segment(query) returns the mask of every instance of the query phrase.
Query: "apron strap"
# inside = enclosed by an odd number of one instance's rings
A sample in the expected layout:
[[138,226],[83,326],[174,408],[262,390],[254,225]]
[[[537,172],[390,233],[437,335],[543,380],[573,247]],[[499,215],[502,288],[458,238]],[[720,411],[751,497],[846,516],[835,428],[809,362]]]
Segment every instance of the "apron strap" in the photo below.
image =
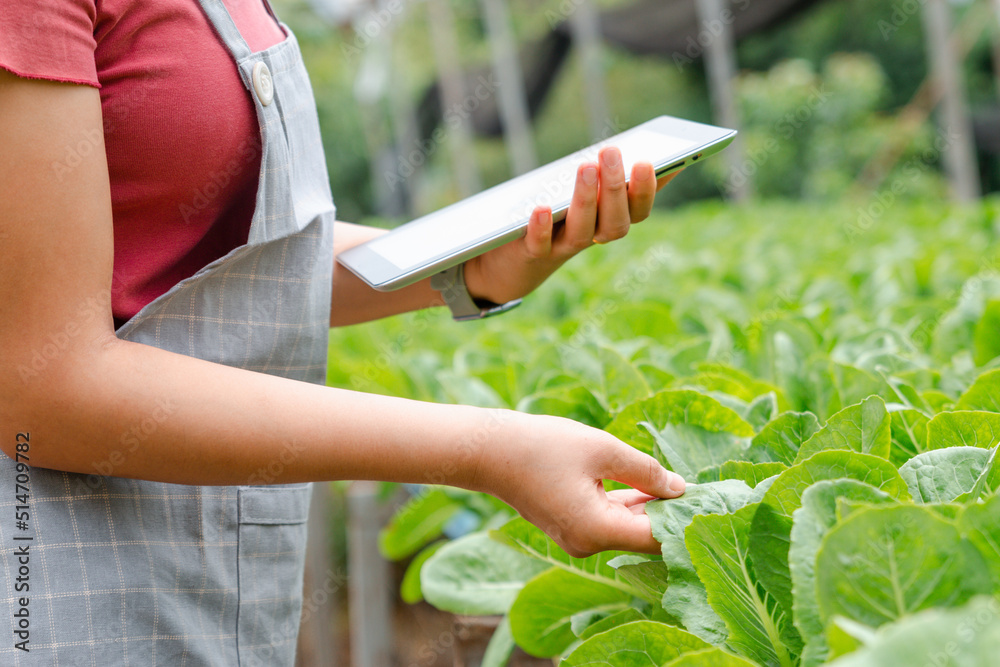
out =
[[252,51],[239,31],[227,8],[221,0],[199,0],[200,5],[212,24],[215,30],[234,58],[238,63],[251,55]]

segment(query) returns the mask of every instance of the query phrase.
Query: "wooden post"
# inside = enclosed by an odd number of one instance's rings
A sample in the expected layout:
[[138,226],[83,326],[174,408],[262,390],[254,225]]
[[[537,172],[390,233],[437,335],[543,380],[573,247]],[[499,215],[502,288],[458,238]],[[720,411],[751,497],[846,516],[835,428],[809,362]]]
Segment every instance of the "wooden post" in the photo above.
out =
[[386,82],[389,76],[388,43],[383,34],[374,36],[361,58],[354,84],[354,96],[361,109],[363,133],[369,156],[370,174],[376,209],[379,215],[391,217],[401,214],[403,197],[401,191],[390,177],[397,170],[396,154],[391,137],[391,130],[384,109],[384,101],[386,94]]
[[343,583],[342,564],[335,564],[332,558],[330,520],[330,483],[314,483],[308,522],[308,533],[303,611],[296,660],[296,664],[305,667],[335,667],[336,651],[336,625],[337,603],[340,597]]
[[383,524],[384,512],[378,500],[378,484],[368,481],[354,481],[347,492],[348,546],[349,553],[348,576],[351,663],[352,667],[385,667],[392,664],[392,605],[393,596],[389,566],[378,551],[378,533]]
[[450,127],[449,138],[454,169],[460,195],[465,198],[481,190],[481,183],[474,155],[471,115],[463,111],[468,100],[460,65],[452,12],[448,0],[426,0],[432,51],[439,75],[443,116],[447,119],[454,118],[458,121]]
[[578,4],[570,16],[570,25],[574,43],[578,50],[584,87],[586,108],[592,141],[598,142],[621,130],[610,126],[610,116],[604,79],[604,70],[601,58],[602,39],[600,33],[599,16],[590,0],[577,0]]
[[422,170],[420,165],[411,165],[412,171],[404,175],[399,167],[400,163],[405,164],[413,150],[422,150],[419,144],[415,106],[406,86],[399,75],[400,69],[398,65],[401,50],[395,47],[394,33],[396,24],[402,20],[407,4],[401,3],[402,8],[397,16],[386,23],[384,30],[387,44],[389,68],[390,73],[388,91],[394,138],[394,157],[396,161],[395,171],[402,180],[397,182],[401,188],[398,204],[400,209],[399,213],[411,218],[414,214],[416,194]]
[[[723,126],[739,130],[740,124],[734,88],[734,83],[737,69],[734,38],[732,29],[733,13],[727,0],[696,0],[700,27],[711,35],[705,46],[704,59],[716,122]],[[734,178],[744,164],[744,150],[742,138],[738,136],[732,145],[723,154],[729,166],[730,187],[726,189],[734,201],[746,201],[750,192],[749,178]]]
[[513,172],[516,176],[537,167],[537,159],[532,135],[529,110],[516,42],[511,27],[506,0],[481,0],[492,56],[494,73],[496,77],[499,113],[505,141]]
[[945,0],[927,0],[922,13],[934,85],[941,91],[943,99],[938,122],[941,134],[945,138],[944,159],[947,174],[951,184],[953,197],[960,202],[972,202],[980,197],[979,175],[972,137],[972,132],[963,85],[960,63],[950,38],[952,25],[950,8]]

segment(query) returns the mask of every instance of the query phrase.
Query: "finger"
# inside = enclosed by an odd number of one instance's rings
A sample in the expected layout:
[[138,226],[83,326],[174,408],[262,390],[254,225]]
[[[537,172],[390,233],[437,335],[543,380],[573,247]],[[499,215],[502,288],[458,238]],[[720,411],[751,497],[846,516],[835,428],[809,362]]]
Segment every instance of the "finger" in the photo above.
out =
[[628,187],[628,200],[630,220],[632,224],[645,220],[651,212],[657,189],[656,190],[655,172],[651,163],[637,163],[633,167],[630,181]]
[[621,238],[627,234],[631,223],[625,174],[620,151],[614,147],[607,147],[600,152],[600,192],[598,204],[597,227],[593,239],[600,244]]
[[539,206],[533,211],[527,227],[525,242],[527,253],[534,258],[547,258],[551,254],[553,221],[551,208]]
[[627,506],[631,506],[658,499],[656,497],[635,489],[615,489],[607,492],[608,499],[613,502]]
[[598,186],[598,166],[592,163],[582,164],[578,169],[572,202],[567,214],[563,232],[560,242],[566,252],[571,253],[579,252],[593,244],[597,218]]
[[678,175],[684,170],[682,169],[660,178],[657,182],[657,192],[658,192],[669,183]]
[[613,549],[655,554],[661,553],[661,546],[653,537],[649,518],[643,513],[633,513],[627,508],[619,506],[610,508],[599,529],[603,537],[601,550]]
[[645,507],[648,502],[657,499],[642,492],[632,489],[623,489],[621,490],[614,490],[607,493],[609,499],[612,503],[620,505],[624,507],[634,514],[641,514],[645,512]]
[[602,449],[605,459],[599,462],[600,470],[599,475],[604,479],[611,479],[627,484],[635,489],[657,498],[673,498],[683,494],[686,485],[682,477],[665,469],[655,458],[619,441],[615,447],[607,447]]

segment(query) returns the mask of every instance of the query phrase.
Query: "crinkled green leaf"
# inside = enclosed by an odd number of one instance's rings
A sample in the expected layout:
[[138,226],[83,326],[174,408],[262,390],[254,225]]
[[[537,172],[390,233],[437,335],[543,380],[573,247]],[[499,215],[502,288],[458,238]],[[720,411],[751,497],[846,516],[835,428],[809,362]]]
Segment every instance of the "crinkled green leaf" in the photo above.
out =
[[579,633],[574,627],[574,632],[580,639],[584,640],[618,626],[635,621],[646,620],[651,620],[634,607],[629,607],[605,616],[599,620],[591,623]]
[[609,562],[619,556],[632,554],[628,552],[616,551],[604,551],[585,558],[576,558],[569,555],[542,531],[523,518],[516,517],[497,530],[489,532],[490,537],[501,544],[511,547],[539,561],[596,582],[616,587],[634,597],[642,597],[641,592],[617,573]]
[[620,579],[630,583],[643,599],[658,605],[668,584],[668,569],[662,558],[636,554],[634,555],[621,555],[611,560],[607,563],[615,569]]
[[647,503],[646,512],[650,519],[654,537],[660,542],[663,559],[669,573],[669,585],[663,595],[662,605],[666,612],[680,620],[688,630],[708,642],[721,642],[725,637],[725,629],[721,620],[709,604],[704,585],[695,573],[685,541],[684,531],[695,516],[733,512],[745,505],[752,489],[738,479],[707,484],[689,484],[684,495],[678,498]]
[[927,450],[931,450],[962,446],[989,448],[1000,443],[1000,414],[982,411],[957,411],[939,413],[927,423]]
[[748,390],[748,394],[752,394],[751,398],[758,397],[768,394],[774,394],[776,399],[779,410],[784,411],[789,409],[789,404],[781,389],[774,385],[754,377],[742,371],[727,365],[711,362],[702,362],[696,366],[701,373],[709,373],[728,377],[739,383]]
[[698,575],[704,584],[712,607],[725,622],[728,632],[727,644],[742,655],[765,665],[793,666],[796,653],[801,649],[801,640],[793,626],[790,613],[781,609],[773,598],[760,585],[748,556],[750,525],[758,506],[750,505],[733,513],[696,516],[685,532],[686,542]]
[[786,465],[778,462],[760,463],[751,463],[744,461],[729,461],[721,465],[719,471],[720,480],[737,479],[742,481],[752,488],[757,486],[763,480],[779,474],[787,469]]
[[1000,487],[1000,447],[994,447],[983,469],[971,490],[960,495],[955,499],[956,503],[964,504],[979,500],[985,496],[995,493]]
[[780,474],[763,496],[758,514],[753,520],[753,529],[750,536],[750,553],[758,577],[768,592],[775,597],[781,607],[790,613],[793,607],[792,586],[788,552],[791,537],[792,513],[801,506],[801,494],[811,485],[818,481],[844,478],[853,479],[869,484],[898,499],[909,499],[909,494],[905,483],[893,466],[881,457],[842,450],[828,450],[820,453]]
[[493,540],[486,533],[480,532],[465,536],[447,544],[430,557],[420,571],[421,588],[426,599],[437,608],[457,614],[485,615],[506,613],[515,597],[527,581],[537,574],[550,568],[551,564],[532,558]]
[[679,389],[694,388],[706,393],[723,393],[739,399],[745,403],[749,403],[757,396],[747,384],[728,375],[711,372],[703,372],[675,380],[674,387]]
[[921,395],[925,402],[930,406],[934,413],[939,413],[944,411],[948,411],[956,409],[956,400],[950,396],[938,390],[923,391]]
[[1000,495],[994,495],[984,502],[971,504],[966,507],[959,517],[959,526],[986,561],[997,585],[1000,586]]
[[752,440],[746,456],[747,460],[755,462],[781,462],[792,466],[801,446],[820,429],[819,422],[815,415],[809,412],[785,412],[764,427]]
[[929,419],[925,414],[913,409],[902,409],[890,413],[891,421],[891,436],[890,461],[898,467],[914,456],[927,450],[927,426]]
[[680,657],[662,666],[664,667],[759,667],[757,664],[718,648],[711,648],[685,653]]
[[589,389],[579,385],[569,385],[544,390],[524,397],[517,403],[517,410],[525,413],[551,415],[565,417],[598,428],[605,426],[611,418],[607,410]]
[[865,509],[853,513],[829,531],[823,539],[817,556],[816,571],[824,573],[817,580],[817,598],[821,620],[826,623],[837,614],[872,627],[877,627],[923,609],[961,605],[978,593],[990,593],[992,583],[983,558],[972,544],[962,537],[955,523],[942,518],[930,509],[916,505],[903,504]]
[[706,431],[728,433],[745,437],[753,437],[753,428],[734,411],[721,405],[717,400],[693,390],[665,390],[649,398],[627,406],[607,428],[609,432],[623,440],[646,451],[651,451],[654,442],[649,429],[639,426],[640,422],[648,424],[655,430],[666,424],[688,424],[700,427]]
[[751,490],[747,484],[736,479],[707,484],[689,484],[684,495],[674,499],[653,501],[646,504],[646,513],[650,518],[654,538],[660,543],[664,561],[668,569],[672,572],[676,569],[692,569],[693,565],[685,545],[685,530],[696,515],[731,513],[745,506]]
[[594,393],[605,409],[612,413],[619,411],[626,406],[649,396],[652,392],[643,374],[617,351],[609,347],[601,346],[595,349],[571,346],[559,346],[559,352],[565,371],[580,378],[581,382]]
[[795,624],[806,644],[802,657],[803,666],[821,664],[825,658],[826,643],[824,633],[824,624],[820,618],[816,594],[816,579],[815,562],[823,537],[837,522],[837,499],[848,498],[874,503],[888,503],[893,501],[889,495],[870,485],[851,479],[836,479],[816,482],[802,493],[801,508],[794,511],[788,560],[792,582],[793,607]]
[[1000,368],[980,375],[958,400],[955,406],[955,410],[970,410],[996,412],[1000,412]]
[[955,501],[959,496],[972,490],[991,458],[993,451],[974,447],[957,446],[946,449],[937,449],[917,455],[901,466],[899,470],[901,476],[906,482],[912,497],[916,502],[927,503],[939,503]]
[[537,575],[526,583],[510,607],[509,615],[512,634],[517,644],[530,654],[540,657],[552,657],[560,654],[577,639],[572,630],[572,620],[575,615],[587,610],[596,609],[612,612],[627,609],[632,596],[619,588],[555,567]]
[[832,450],[851,450],[859,453],[870,454],[888,459],[891,445],[891,418],[886,410],[884,401],[879,396],[869,396],[860,403],[846,408],[831,417],[823,428],[802,445],[796,457],[796,464],[821,451]]
[[698,426],[687,424],[665,424],[658,429],[644,422],[642,426],[649,429],[655,441],[659,459],[668,467],[687,479],[695,479],[698,471],[740,457],[746,445],[746,439],[729,433],[708,431]]
[[759,396],[749,403],[743,416],[753,427],[755,431],[760,431],[777,416],[779,412],[777,397],[773,391],[766,394]]
[[709,644],[678,628],[654,621],[634,621],[593,636],[575,649],[560,663],[560,667],[658,667],[690,651],[710,648]]
[[886,667],[890,665],[921,667],[994,667],[1000,652],[1000,602],[991,597],[978,597],[964,606],[951,609],[938,608],[925,610],[883,627],[869,644],[831,663],[829,667]]

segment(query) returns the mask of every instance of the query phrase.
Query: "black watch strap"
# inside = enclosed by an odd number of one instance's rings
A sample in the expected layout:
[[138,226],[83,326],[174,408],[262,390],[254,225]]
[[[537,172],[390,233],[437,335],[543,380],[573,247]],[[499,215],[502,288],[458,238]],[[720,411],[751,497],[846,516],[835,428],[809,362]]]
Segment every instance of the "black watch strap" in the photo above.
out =
[[512,309],[521,303],[521,298],[502,304],[497,304],[482,300],[476,300],[469,294],[464,277],[464,262],[437,274],[431,277],[431,287],[439,292],[451,311],[454,319],[458,321],[481,319],[505,312]]

